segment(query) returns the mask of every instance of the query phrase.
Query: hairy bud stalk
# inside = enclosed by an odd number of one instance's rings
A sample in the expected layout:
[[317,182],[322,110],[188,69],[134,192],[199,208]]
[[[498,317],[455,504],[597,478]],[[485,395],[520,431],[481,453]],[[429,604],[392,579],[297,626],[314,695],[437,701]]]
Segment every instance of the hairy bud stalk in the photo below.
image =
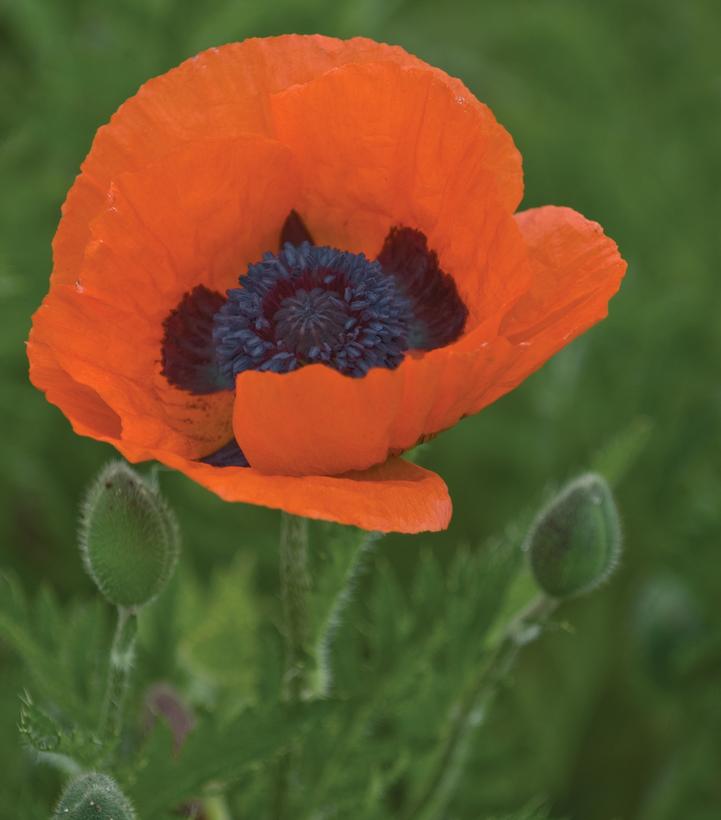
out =
[[105,697],[99,724],[100,736],[110,741],[112,748],[121,731],[124,705],[132,669],[137,629],[137,612],[159,594],[172,576],[179,554],[179,534],[175,518],[160,496],[156,487],[149,484],[124,462],[112,462],[103,469],[91,487],[84,502],[80,531],[80,546],[85,568],[102,594],[118,608],[118,621],[109,659]]
[[605,581],[617,566],[621,550],[621,536],[618,512],[612,493],[606,481],[598,474],[585,474],[566,485],[537,517],[531,529],[526,544],[533,574],[540,588],[550,597],[561,599],[591,591]]

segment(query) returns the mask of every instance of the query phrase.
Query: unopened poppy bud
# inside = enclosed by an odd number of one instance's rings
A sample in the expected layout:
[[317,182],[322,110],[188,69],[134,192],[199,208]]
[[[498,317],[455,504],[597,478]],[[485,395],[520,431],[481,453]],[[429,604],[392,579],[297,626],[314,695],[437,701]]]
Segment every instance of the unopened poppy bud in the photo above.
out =
[[618,512],[609,485],[599,474],[586,474],[569,483],[538,516],[531,529],[527,542],[531,567],[536,580],[543,591],[551,597],[564,598],[592,590],[608,578],[618,563],[621,547],[621,538]]
[[84,504],[81,523],[80,542],[85,567],[100,590],[111,603],[125,608],[137,608],[151,601],[163,588],[173,573],[179,550],[179,535],[175,518],[155,489],[151,487],[133,470],[123,462],[112,462],[103,469],[89,491]]
[[69,783],[62,795],[51,820],[135,820],[136,814],[130,802],[121,791],[117,783],[108,775],[96,773],[86,773],[76,778]]

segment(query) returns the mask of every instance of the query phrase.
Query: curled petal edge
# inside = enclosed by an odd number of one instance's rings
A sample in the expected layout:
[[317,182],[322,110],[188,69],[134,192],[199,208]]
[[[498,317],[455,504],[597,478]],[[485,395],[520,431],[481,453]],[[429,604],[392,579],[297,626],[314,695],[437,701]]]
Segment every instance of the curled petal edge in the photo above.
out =
[[31,341],[28,346],[31,382],[68,417],[75,432],[113,445],[131,462],[154,460],[179,471],[227,501],[248,503],[284,510],[292,514],[354,526],[371,531],[409,533],[446,530],[452,514],[452,506],[447,487],[437,474],[395,456],[367,470],[351,472],[338,476],[275,476],[263,474],[252,468],[215,467],[163,450],[142,448],[123,440],[120,419],[94,391],[78,383],[58,365],[50,348]]

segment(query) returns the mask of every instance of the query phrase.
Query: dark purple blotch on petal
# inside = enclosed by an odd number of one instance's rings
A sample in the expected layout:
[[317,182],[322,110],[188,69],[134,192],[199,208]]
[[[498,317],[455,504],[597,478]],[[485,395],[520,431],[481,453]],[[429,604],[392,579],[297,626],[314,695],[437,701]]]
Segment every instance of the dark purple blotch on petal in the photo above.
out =
[[312,245],[315,244],[313,238],[305,224],[296,210],[291,211],[282,227],[280,235],[280,245],[281,249],[287,242],[293,245],[301,245],[304,241]]
[[248,467],[250,466],[245,456],[235,440],[235,438],[225,445],[209,455],[201,459],[202,462],[216,467]]
[[404,227],[393,227],[389,233],[377,258],[385,272],[393,275],[397,281],[400,289],[410,301],[414,318],[409,333],[409,348],[420,350],[430,350],[448,345],[460,337],[465,327],[468,311],[457,290],[455,282],[450,275],[441,270],[436,252],[428,248],[427,239],[421,231]]
[[163,322],[164,334],[161,347],[162,372],[171,384],[195,395],[214,393],[227,388],[220,378],[213,339],[213,318],[225,302],[225,298],[219,293],[200,285],[182,296],[180,301]]

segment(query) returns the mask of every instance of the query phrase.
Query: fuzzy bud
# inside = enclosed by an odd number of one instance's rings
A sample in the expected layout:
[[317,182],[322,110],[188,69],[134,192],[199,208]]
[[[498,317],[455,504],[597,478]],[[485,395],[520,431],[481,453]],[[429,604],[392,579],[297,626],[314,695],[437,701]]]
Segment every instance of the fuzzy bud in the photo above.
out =
[[598,474],[586,474],[569,483],[538,515],[529,534],[526,547],[529,552],[532,571],[539,586],[549,596],[560,599],[590,591],[606,580],[617,566],[621,549],[621,538],[619,516],[613,496],[607,482]]
[[72,780],[65,789],[55,810],[52,820],[136,820],[136,814],[131,804],[111,777],[97,773],[86,773]]
[[135,610],[155,598],[172,576],[179,552],[179,535],[176,520],[156,490],[147,484],[136,472],[123,462],[112,462],[103,469],[91,487],[84,502],[80,533],[80,544],[85,568],[99,589],[112,604]]

